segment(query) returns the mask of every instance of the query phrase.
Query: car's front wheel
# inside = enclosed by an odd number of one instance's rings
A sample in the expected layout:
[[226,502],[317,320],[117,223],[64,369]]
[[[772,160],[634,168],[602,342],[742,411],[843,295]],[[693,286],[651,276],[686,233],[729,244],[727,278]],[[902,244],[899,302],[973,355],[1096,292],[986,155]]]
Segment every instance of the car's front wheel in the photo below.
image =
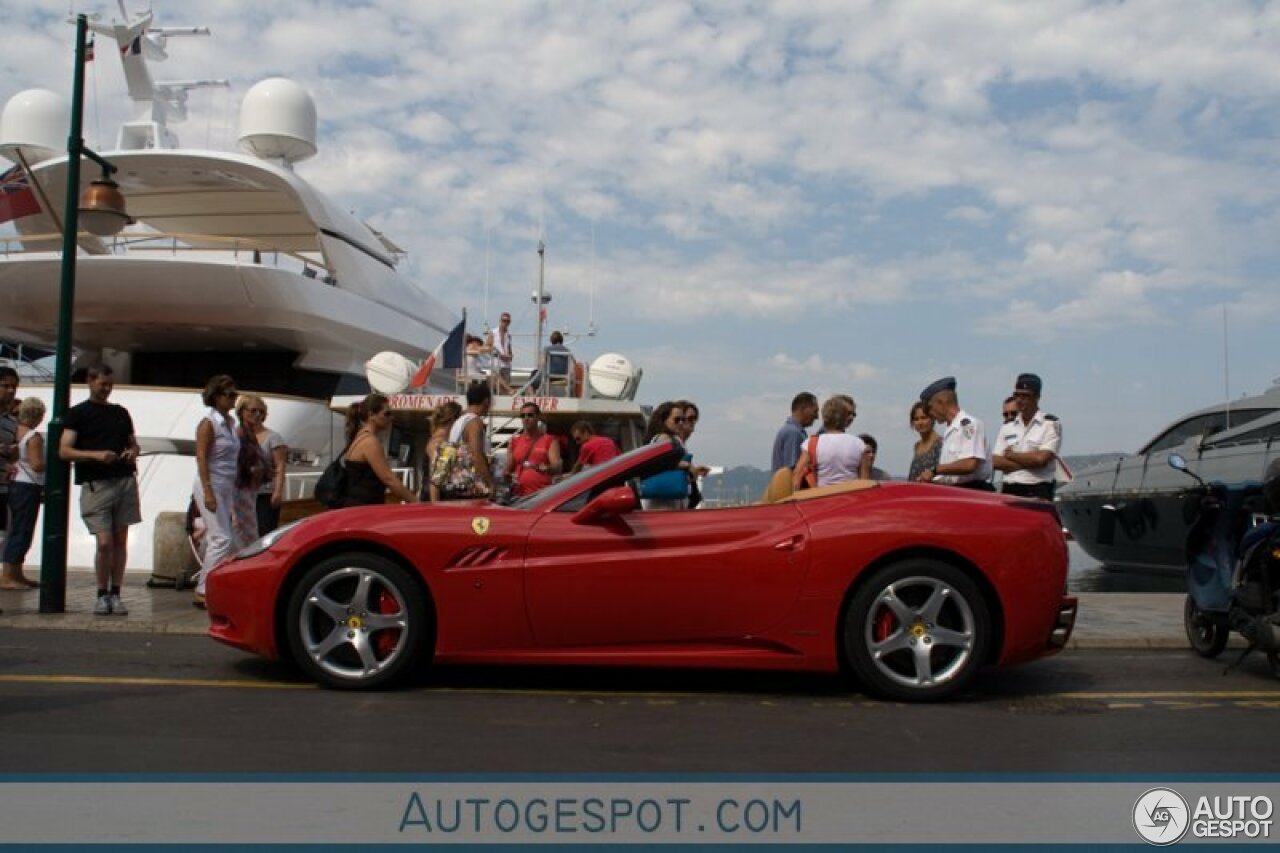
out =
[[909,701],[936,701],[950,696],[965,688],[986,659],[992,638],[992,623],[987,604],[976,584],[961,570],[937,560],[913,559],[879,568],[855,593],[846,612],[843,633],[845,653],[857,677],[870,692],[888,698]]
[[391,686],[412,671],[429,652],[432,631],[430,613],[422,591],[406,570],[385,558],[371,554],[352,553],[333,556],[312,567],[303,576],[289,598],[287,613],[287,635],[292,656],[309,676],[326,685],[343,689],[368,689]]

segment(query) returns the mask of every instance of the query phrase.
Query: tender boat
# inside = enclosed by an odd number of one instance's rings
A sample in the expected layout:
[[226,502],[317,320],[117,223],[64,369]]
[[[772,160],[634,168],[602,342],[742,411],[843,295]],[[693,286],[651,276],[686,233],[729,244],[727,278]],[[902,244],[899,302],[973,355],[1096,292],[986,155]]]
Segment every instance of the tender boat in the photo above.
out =
[[1182,498],[1191,479],[1168,465],[1168,456],[1176,452],[1186,459],[1187,469],[1206,481],[1238,482],[1261,481],[1268,465],[1280,454],[1280,385],[1275,385],[1264,393],[1197,410],[1178,419],[1157,434],[1138,453],[1077,472],[1073,481],[1059,488],[1056,499],[1062,520],[1080,546],[1107,568],[1159,572],[1185,572],[1183,548],[1189,520],[1184,514]]

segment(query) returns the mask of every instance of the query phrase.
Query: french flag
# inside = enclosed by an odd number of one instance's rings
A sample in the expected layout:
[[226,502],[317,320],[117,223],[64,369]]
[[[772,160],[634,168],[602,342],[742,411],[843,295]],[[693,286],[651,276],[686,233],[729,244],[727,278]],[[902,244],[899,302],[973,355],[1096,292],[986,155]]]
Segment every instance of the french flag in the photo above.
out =
[[425,386],[438,360],[443,357],[443,367],[447,369],[461,367],[463,362],[463,355],[466,317],[464,310],[463,318],[449,334],[423,362],[410,382],[410,388],[420,388]]

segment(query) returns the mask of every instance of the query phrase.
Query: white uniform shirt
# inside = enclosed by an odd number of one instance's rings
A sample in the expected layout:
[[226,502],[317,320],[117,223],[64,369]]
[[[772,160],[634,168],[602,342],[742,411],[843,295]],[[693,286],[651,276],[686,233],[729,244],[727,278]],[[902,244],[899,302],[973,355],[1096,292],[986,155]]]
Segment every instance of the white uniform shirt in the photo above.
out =
[[1007,451],[1023,452],[1045,450],[1054,454],[1054,458],[1047,465],[1032,469],[1022,469],[1004,473],[1002,482],[1027,485],[1054,482],[1057,468],[1056,457],[1061,444],[1061,423],[1056,417],[1037,410],[1030,423],[1026,425],[1021,416],[1002,427],[994,452],[1002,455]]
[[984,427],[982,421],[969,415],[961,409],[948,425],[944,433],[939,461],[941,465],[969,458],[977,458],[981,462],[973,472],[961,475],[935,475],[933,482],[953,485],[974,481],[984,481],[990,478],[991,465]]

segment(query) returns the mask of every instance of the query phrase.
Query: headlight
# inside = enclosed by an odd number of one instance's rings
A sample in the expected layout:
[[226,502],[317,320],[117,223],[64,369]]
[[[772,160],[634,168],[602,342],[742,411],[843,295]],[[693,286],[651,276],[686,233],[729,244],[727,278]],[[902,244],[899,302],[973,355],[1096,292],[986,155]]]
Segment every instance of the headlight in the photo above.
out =
[[290,530],[302,522],[302,518],[275,529],[244,548],[235,555],[234,559],[239,560],[253,557],[269,549],[277,542]]

